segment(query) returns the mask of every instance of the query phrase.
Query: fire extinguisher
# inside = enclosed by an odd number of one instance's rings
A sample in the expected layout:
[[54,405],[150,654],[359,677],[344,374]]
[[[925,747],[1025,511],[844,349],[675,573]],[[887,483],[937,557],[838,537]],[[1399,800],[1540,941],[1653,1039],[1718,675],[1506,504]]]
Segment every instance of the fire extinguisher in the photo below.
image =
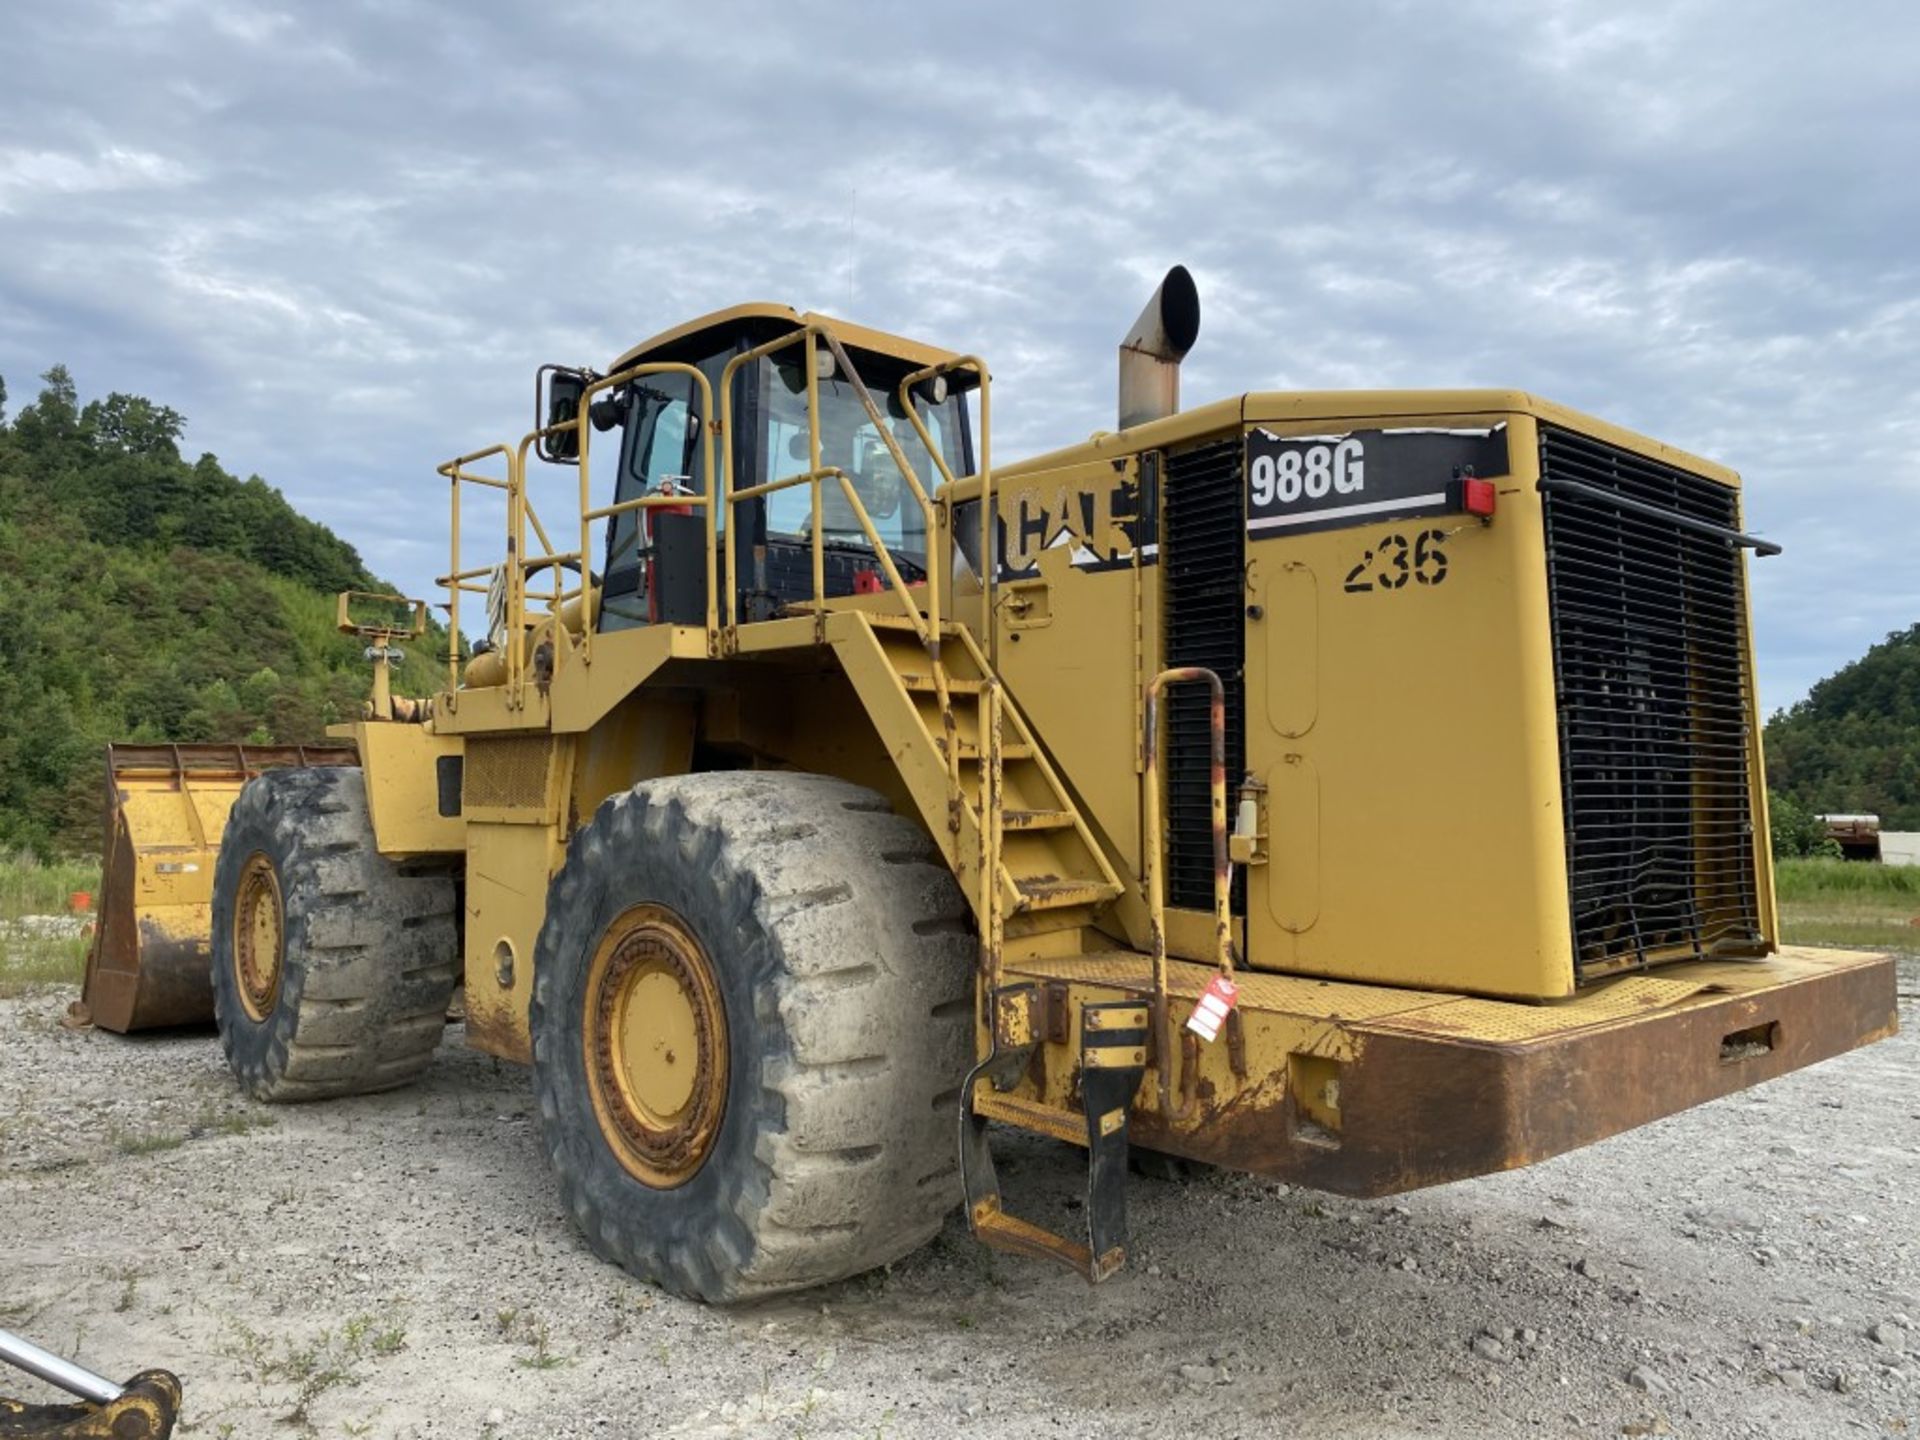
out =
[[[649,623],[661,623],[661,608],[658,563],[658,547],[655,517],[663,515],[692,516],[695,507],[688,505],[646,506],[640,510],[641,541],[640,556],[644,586],[647,598],[647,618]],[[663,477],[652,493],[661,496],[691,495],[692,491],[686,477]]]

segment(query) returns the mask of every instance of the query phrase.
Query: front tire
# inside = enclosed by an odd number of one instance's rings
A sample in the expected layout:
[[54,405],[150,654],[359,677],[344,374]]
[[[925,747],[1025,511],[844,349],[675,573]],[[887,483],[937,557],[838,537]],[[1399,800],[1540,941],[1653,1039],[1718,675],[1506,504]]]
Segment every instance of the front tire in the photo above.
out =
[[960,1197],[954,1129],[958,1089],[972,1056],[971,942],[965,901],[929,838],[873,792],[825,777],[780,772],[720,772],[651,781],[607,801],[575,835],[553,887],[537,948],[531,1014],[535,1084],[546,1144],[569,1211],[592,1248],[641,1277],[703,1301],[734,1301],[827,1283],[897,1259],[931,1238]]
[[215,867],[212,914],[213,984],[216,1020],[230,1067],[247,1095],[270,1102],[302,1101],[385,1090],[407,1083],[424,1071],[440,1040],[459,962],[454,881],[441,873],[409,873],[377,852],[361,769],[352,766],[271,770],[246,784],[231,809]]

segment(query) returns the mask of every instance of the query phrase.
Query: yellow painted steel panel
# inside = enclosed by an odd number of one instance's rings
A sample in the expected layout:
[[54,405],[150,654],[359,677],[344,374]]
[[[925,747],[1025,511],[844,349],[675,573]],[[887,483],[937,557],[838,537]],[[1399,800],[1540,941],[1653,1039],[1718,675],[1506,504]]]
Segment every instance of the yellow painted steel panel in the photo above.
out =
[[[1490,525],[1460,514],[1361,522],[1307,533],[1254,531],[1247,544],[1247,566],[1274,594],[1283,575],[1317,576],[1317,605],[1275,604],[1247,623],[1247,769],[1270,789],[1271,863],[1248,878],[1269,900],[1249,907],[1251,965],[1371,982],[1538,999],[1572,991],[1551,653],[1547,631],[1542,518],[1532,484],[1531,429],[1515,414],[1449,416],[1460,427],[1508,426],[1512,474],[1497,481],[1499,510]],[[1417,422],[1420,416],[1319,416],[1271,426],[1276,434],[1324,435]],[[1313,665],[1314,720],[1303,734],[1295,693],[1308,682],[1295,671]],[[1293,632],[1305,623],[1316,632],[1310,647]]]
[[[1288,749],[1264,773],[1269,789],[1268,824],[1271,841],[1270,863],[1251,872],[1248,883],[1250,891],[1266,893],[1268,911],[1283,931],[1295,936],[1312,928],[1320,917],[1322,888],[1320,855],[1322,824],[1319,772],[1311,755]],[[1265,941],[1258,928],[1248,950],[1251,958],[1262,959]]]
[[1264,567],[1257,556],[1248,563],[1257,608],[1269,639],[1266,656],[1266,720],[1279,735],[1292,739],[1309,733],[1317,719],[1320,675],[1319,638],[1319,580],[1311,566],[1295,559]]
[[366,790],[378,850],[388,857],[460,853],[465,843],[463,814],[442,815],[440,762],[460,762],[464,747],[460,737],[439,735],[424,725],[368,721],[350,727],[366,774]]

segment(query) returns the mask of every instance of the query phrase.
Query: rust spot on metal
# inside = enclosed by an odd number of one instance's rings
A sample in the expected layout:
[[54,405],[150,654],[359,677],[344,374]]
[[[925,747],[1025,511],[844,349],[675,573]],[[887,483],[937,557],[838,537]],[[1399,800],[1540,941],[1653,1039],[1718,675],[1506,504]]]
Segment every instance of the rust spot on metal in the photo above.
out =
[[479,1006],[470,998],[468,1002],[466,1020],[466,1041],[469,1046],[484,1053],[521,1064],[530,1064],[532,1059],[530,1042],[523,1027],[515,1024],[510,1004],[504,1002]]
[[[1780,987],[1693,1003],[1621,1024],[1600,1025],[1498,1044],[1395,1029],[1391,1021],[1344,1026],[1357,1045],[1340,1078],[1342,1127],[1336,1143],[1301,1141],[1283,1067],[1221,1096],[1200,1085],[1192,1120],[1174,1123],[1145,1106],[1132,1115],[1133,1139],[1148,1148],[1346,1195],[1375,1197],[1530,1165],[1882,1038],[1897,1029],[1892,962],[1883,961],[1828,971]],[[1776,1024],[1774,1046],[1731,1062],[1722,1059],[1726,1038]]]
[[1070,988],[1065,981],[1047,981],[1041,988],[1042,1019],[1041,1028],[1044,1040],[1051,1044],[1066,1044],[1070,1038]]
[[1237,1007],[1228,1012],[1225,1023],[1230,1066],[1236,1079],[1244,1081],[1248,1074],[1248,1064],[1245,1029],[1242,1011]]

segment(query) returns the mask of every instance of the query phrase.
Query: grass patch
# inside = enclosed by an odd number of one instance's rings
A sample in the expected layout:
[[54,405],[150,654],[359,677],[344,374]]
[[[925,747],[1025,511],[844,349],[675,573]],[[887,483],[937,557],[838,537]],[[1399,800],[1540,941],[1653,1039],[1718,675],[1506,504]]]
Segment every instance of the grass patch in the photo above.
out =
[[1776,860],[1776,884],[1780,900],[1817,900],[1845,894],[1907,897],[1920,906],[1920,866],[1883,864],[1818,858]]
[[1776,880],[1784,941],[1790,944],[1853,946],[1891,950],[1920,951],[1920,874],[1920,868],[1824,859],[1788,859],[1776,863]]
[[174,1150],[184,1145],[189,1137],[184,1133],[150,1131],[146,1132],[116,1132],[114,1139],[115,1148],[119,1153],[132,1156],[146,1155]]
[[84,936],[43,935],[15,931],[14,923],[27,916],[63,916],[69,913],[71,895],[78,890],[98,894],[101,877],[97,861],[69,860],[47,863],[25,852],[0,852],[0,998],[11,998],[48,985],[78,984],[82,976],[89,942]]
[[79,985],[83,975],[89,940],[82,937],[0,936],[0,998],[12,998],[49,985]]
[[44,862],[25,852],[0,852],[0,919],[11,920],[26,915],[63,915],[68,913],[71,894],[77,891],[86,891],[98,896],[101,874],[99,861],[91,859]]
[[363,1382],[362,1362],[391,1357],[406,1347],[405,1315],[392,1305],[378,1312],[351,1317],[338,1331],[323,1330],[302,1344],[285,1335],[271,1336],[254,1330],[233,1320],[224,1353],[239,1363],[245,1375],[258,1383],[293,1386],[289,1411],[280,1417],[283,1423],[313,1434],[310,1406],[330,1390]]
[[547,1370],[573,1364],[573,1357],[559,1355],[552,1350],[550,1333],[545,1322],[517,1309],[501,1309],[494,1316],[497,1331],[512,1342],[523,1347],[526,1353],[514,1357],[513,1363],[521,1369]]

